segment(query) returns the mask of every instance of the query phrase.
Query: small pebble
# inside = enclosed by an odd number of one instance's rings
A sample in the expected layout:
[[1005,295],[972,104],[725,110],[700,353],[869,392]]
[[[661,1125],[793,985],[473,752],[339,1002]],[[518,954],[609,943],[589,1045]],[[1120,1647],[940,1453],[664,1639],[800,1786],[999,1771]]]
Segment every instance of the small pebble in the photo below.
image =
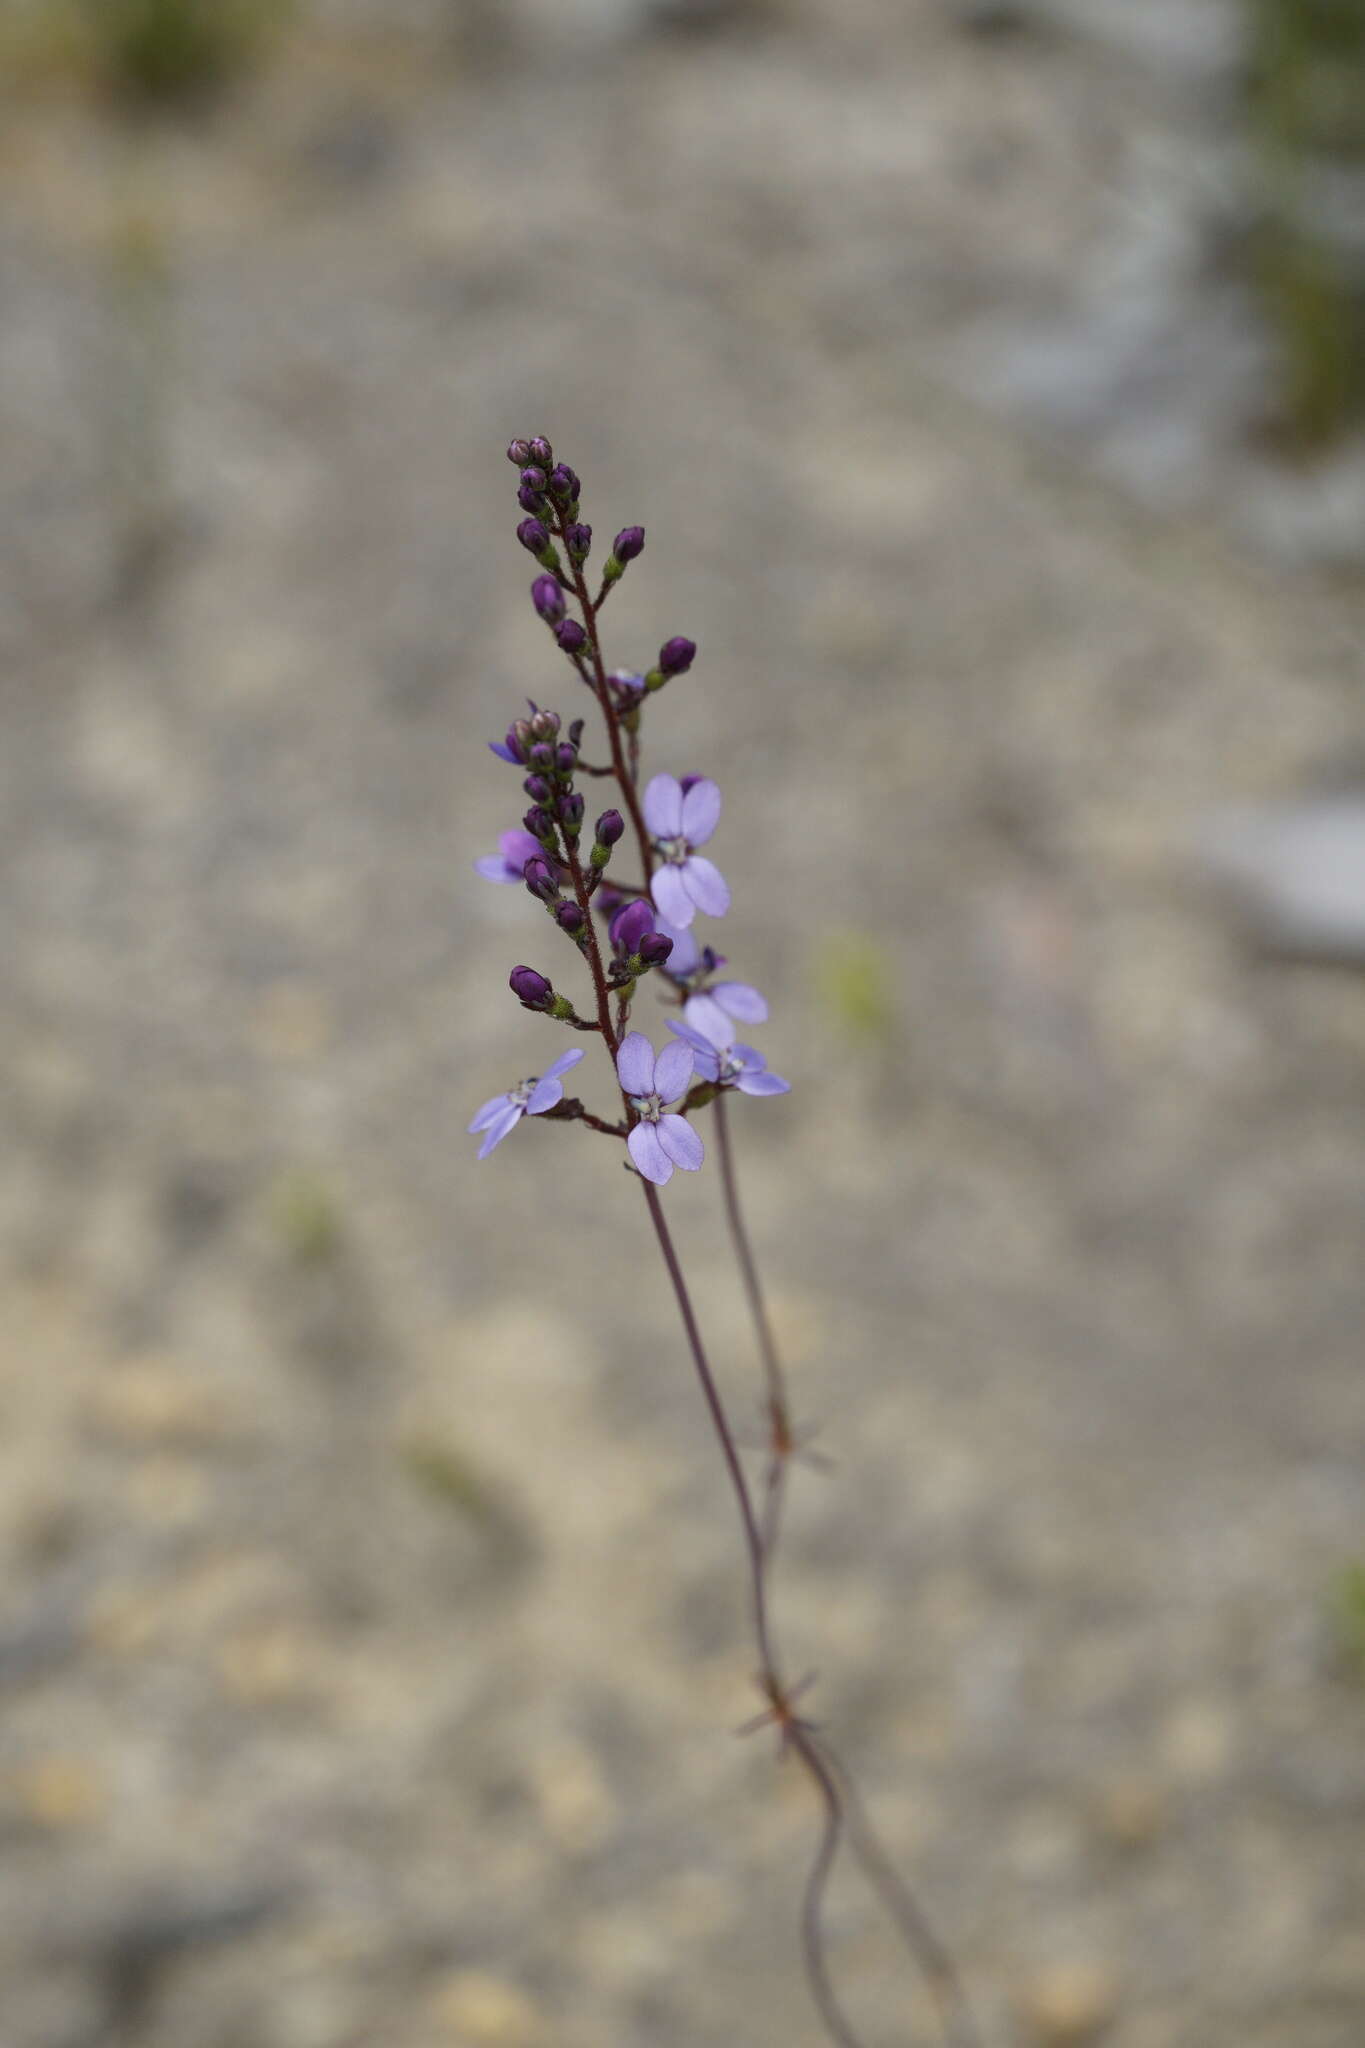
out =
[[1024,1989],[1019,2004],[1027,2039],[1042,2048],[1086,2048],[1086,2044],[1098,2041],[1118,2013],[1118,1988],[1113,1972],[1096,1963],[1072,1962],[1050,1965],[1039,1971]]

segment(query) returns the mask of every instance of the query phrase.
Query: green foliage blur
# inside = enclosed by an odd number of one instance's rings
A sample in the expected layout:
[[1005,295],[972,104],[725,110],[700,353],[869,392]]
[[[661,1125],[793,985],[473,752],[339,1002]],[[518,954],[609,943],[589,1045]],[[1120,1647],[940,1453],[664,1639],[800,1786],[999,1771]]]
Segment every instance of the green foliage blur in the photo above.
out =
[[1325,195],[1344,185],[1360,194],[1365,173],[1365,7],[1360,0],[1246,0],[1251,12],[1252,57],[1250,113],[1262,209],[1254,252],[1254,274],[1278,338],[1282,360],[1284,425],[1291,439],[1309,448],[1332,441],[1365,411],[1365,254],[1335,226]]
[[1358,1679],[1365,1682],[1365,1562],[1353,1562],[1340,1571],[1331,1590],[1331,1607],[1336,1637],[1342,1653]]
[[825,936],[821,943],[815,966],[816,993],[824,1011],[841,1036],[870,1048],[886,1048],[896,1036],[896,1007],[883,949],[869,934],[848,931]]
[[21,75],[62,76],[85,82],[120,103],[149,111],[203,105],[257,68],[275,36],[294,16],[293,0],[0,0],[0,54],[8,67]]

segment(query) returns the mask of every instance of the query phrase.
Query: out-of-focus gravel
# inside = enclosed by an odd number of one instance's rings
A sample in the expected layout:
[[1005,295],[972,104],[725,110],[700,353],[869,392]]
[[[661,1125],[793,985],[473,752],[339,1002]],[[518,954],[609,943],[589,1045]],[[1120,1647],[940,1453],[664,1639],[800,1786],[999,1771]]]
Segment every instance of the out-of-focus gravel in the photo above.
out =
[[[514,960],[556,965],[528,901],[469,873],[511,813],[510,776],[484,751],[521,695],[554,696],[501,446],[543,428],[580,471],[598,534],[643,520],[650,544],[606,615],[622,663],[686,630],[703,654],[652,715],[652,765],[720,774],[731,960],[774,996],[762,1043],[794,1094],[737,1109],[745,1182],[802,1413],[821,1420],[837,1472],[798,1484],[779,1608],[792,1655],[968,1975],[994,2040],[1174,2048],[1356,2048],[1365,2030],[1365,1691],[1333,1624],[1333,1593],[1362,1549],[1362,981],[1253,955],[1194,866],[1209,813],[1332,779],[1360,750],[1360,591],[1255,561],[1204,511],[1136,505],[945,372],[945,342],[1024,296],[1042,306],[1111,250],[1129,166],[1162,140],[1160,94],[1059,33],[980,41],[936,7],[834,2],[717,11],[714,33],[509,8],[497,38],[340,10],[213,115],[138,131],[49,86],[7,115],[0,217],[0,673],[4,690],[0,1196],[8,1305],[0,1345],[0,1965],[4,2048],[759,2048],[818,2039],[797,1966],[794,1909],[815,1820],[797,1779],[728,1733],[752,1708],[737,1530],[632,1183],[576,1132],[529,1126],[477,1171],[463,1126],[476,1103],[549,1057],[504,986]],[[874,2048],[928,2038],[920,1995],[851,1882],[831,1907],[839,1976]],[[708,1174],[667,1194],[736,1411],[757,1388]]]

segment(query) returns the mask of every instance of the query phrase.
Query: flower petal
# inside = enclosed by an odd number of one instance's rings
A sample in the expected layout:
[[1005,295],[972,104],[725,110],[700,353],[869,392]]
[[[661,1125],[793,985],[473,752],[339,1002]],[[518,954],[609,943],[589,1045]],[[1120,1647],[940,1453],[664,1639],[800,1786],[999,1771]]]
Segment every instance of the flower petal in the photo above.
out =
[[654,1055],[649,1039],[642,1033],[633,1030],[621,1042],[617,1057],[617,1073],[621,1086],[626,1093],[636,1096],[646,1096],[653,1091]]
[[685,885],[682,868],[672,865],[664,865],[655,872],[651,882],[651,893],[655,904],[671,925],[684,929],[691,924],[695,913],[694,903]]
[[469,1134],[479,1132],[491,1124],[499,1114],[509,1106],[509,1095],[505,1092],[498,1096],[490,1099],[483,1104],[466,1128]]
[[517,756],[509,749],[504,741],[487,742],[490,750],[498,757],[506,762],[517,765]]
[[709,778],[700,778],[687,790],[682,803],[681,830],[689,845],[695,847],[706,843],[715,831],[721,812],[722,799],[718,785]]
[[525,1105],[526,1115],[539,1115],[554,1107],[562,1098],[564,1092],[562,1082],[552,1074],[547,1074],[538,1080]]
[[729,1017],[747,1023],[762,1023],[769,1018],[769,1006],[761,993],[751,985],[726,981],[714,985],[709,993]]
[[676,1165],[686,1171],[697,1171],[704,1161],[704,1147],[700,1137],[684,1117],[670,1113],[661,1117],[657,1128],[660,1145],[666,1156]]
[[646,1179],[657,1185],[664,1185],[671,1178],[673,1167],[660,1142],[656,1125],[650,1122],[639,1122],[630,1130],[627,1140],[628,1148],[638,1172]]
[[686,1023],[680,1023],[669,1019],[667,1028],[696,1051],[709,1056],[713,1049],[707,1039],[699,1032]]
[[695,936],[684,928],[675,926],[660,913],[655,919],[656,929],[673,941],[673,950],[665,964],[665,972],[672,977],[686,977],[693,972],[699,961],[699,950]]
[[478,1160],[486,1158],[497,1145],[507,1136],[520,1120],[523,1112],[522,1105],[509,1103],[501,1116],[488,1127],[477,1155]]
[[680,837],[682,829],[683,795],[678,778],[665,774],[653,776],[646,787],[643,799],[643,809],[645,821],[651,833],[657,838],[666,839]]
[[508,865],[516,870],[516,876],[519,881],[526,861],[534,856],[544,856],[544,850],[540,844],[529,832],[519,828],[513,828],[499,834],[499,845],[503,856]]
[[684,1005],[684,1015],[689,1025],[705,1039],[709,1046],[719,1051],[727,1050],[733,1042],[733,1028],[723,1009],[709,993],[699,993],[689,997]]
[[474,863],[475,871],[483,878],[492,882],[506,884],[521,880],[520,873],[511,870],[501,854],[480,856]]
[[790,1091],[790,1083],[778,1076],[765,1070],[743,1072],[738,1078],[736,1084],[740,1091],[753,1096],[762,1096],[782,1094]]
[[691,1048],[674,1038],[662,1049],[654,1063],[654,1091],[662,1102],[671,1102],[683,1094],[690,1083],[693,1071],[693,1054]]
[[730,906],[731,894],[728,885],[719,870],[706,857],[694,854],[688,857],[681,870],[685,890],[692,903],[708,915],[718,917],[724,915]]
[[586,1056],[582,1047],[572,1047],[556,1059],[546,1070],[543,1078],[548,1079],[561,1075],[580,1062]]

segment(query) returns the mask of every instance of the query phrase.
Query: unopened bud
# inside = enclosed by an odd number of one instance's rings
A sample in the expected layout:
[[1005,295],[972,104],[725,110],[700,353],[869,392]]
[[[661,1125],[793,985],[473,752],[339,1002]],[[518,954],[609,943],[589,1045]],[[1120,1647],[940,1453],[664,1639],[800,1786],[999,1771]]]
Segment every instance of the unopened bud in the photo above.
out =
[[543,436],[536,436],[529,441],[529,450],[532,461],[548,471],[553,464],[553,450],[549,441]]
[[561,774],[571,774],[577,764],[578,752],[576,744],[562,743],[557,748],[555,754],[556,765]]
[[543,505],[543,494],[523,483],[518,489],[517,498],[523,510],[530,514],[539,514]]
[[534,491],[539,495],[545,491],[547,484],[546,471],[533,464],[522,470],[520,477],[521,487]]
[[533,774],[526,777],[523,784],[524,792],[537,804],[546,804],[551,800],[553,792],[550,782],[541,775]]
[[542,520],[535,517],[528,517],[518,524],[516,531],[519,541],[529,552],[539,557],[550,544],[550,534]]
[[553,821],[548,810],[538,806],[531,806],[524,815],[522,822],[524,829],[534,838],[543,842],[553,839]]
[[554,912],[555,920],[562,929],[573,936],[582,930],[585,920],[585,914],[576,902],[564,901],[558,904]]
[[556,873],[549,863],[540,856],[531,856],[523,866],[523,879],[530,894],[548,903],[558,897],[559,891]]
[[673,939],[655,929],[645,932],[639,943],[638,952],[639,957],[646,965],[654,966],[660,965],[668,959],[674,947]]
[[643,550],[645,542],[645,530],[639,525],[628,527],[620,531],[613,542],[612,553],[623,565],[637,558]]
[[560,714],[550,710],[536,710],[529,721],[532,734],[538,740],[550,740],[556,738],[561,726]]
[[576,838],[580,832],[584,811],[584,799],[579,793],[572,793],[561,797],[557,808],[560,821],[566,832]]
[[509,460],[519,469],[523,468],[532,460],[530,442],[523,438],[515,438],[509,444],[506,452]]
[[520,965],[512,970],[509,976],[509,986],[524,1006],[533,1009],[544,1009],[554,996],[552,984],[547,978],[528,966]]
[[620,812],[610,808],[599,817],[594,828],[596,841],[608,847],[615,845],[623,836],[625,828],[624,820]]
[[560,648],[571,655],[578,654],[587,643],[587,635],[581,624],[576,620],[564,618],[555,629],[555,636]]
[[665,642],[659,651],[658,666],[664,675],[670,677],[686,672],[692,665],[697,651],[696,644],[686,637],[677,636]]
[[653,928],[653,911],[648,901],[638,898],[626,904],[613,918],[609,927],[609,935],[614,950],[625,957],[639,954],[642,938]]
[[570,556],[574,561],[580,563],[586,559],[591,549],[592,529],[590,525],[575,522],[567,528],[565,538]]
[[532,600],[538,615],[549,624],[556,624],[565,617],[564,593],[556,577],[548,574],[536,578],[531,587]]

